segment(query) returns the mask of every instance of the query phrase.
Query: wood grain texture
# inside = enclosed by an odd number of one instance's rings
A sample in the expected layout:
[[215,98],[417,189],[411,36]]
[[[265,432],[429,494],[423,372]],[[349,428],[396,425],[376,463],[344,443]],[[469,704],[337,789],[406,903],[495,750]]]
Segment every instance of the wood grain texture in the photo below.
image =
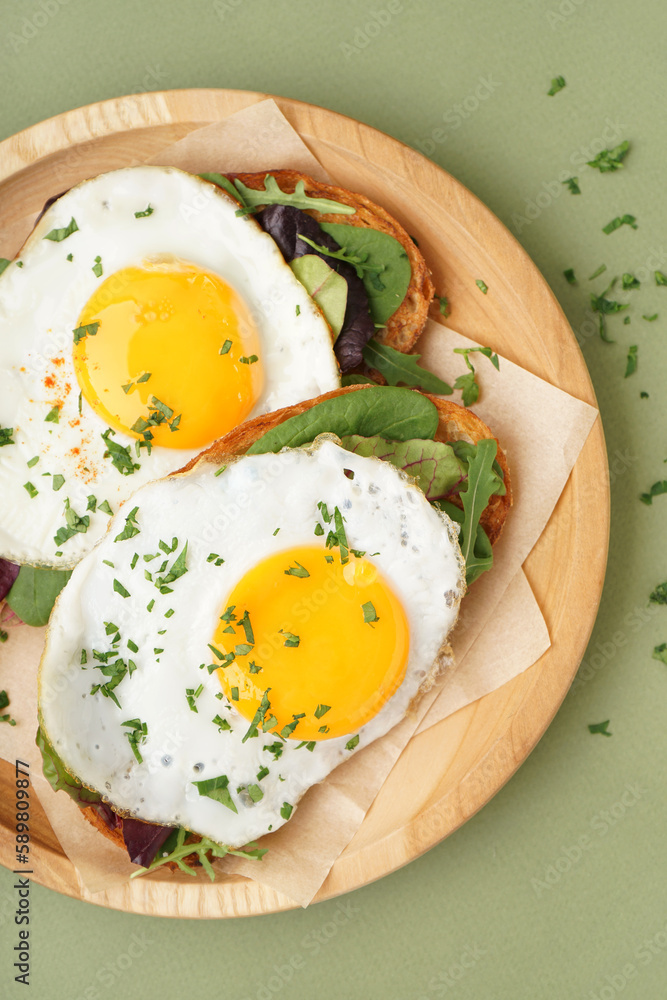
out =
[[[553,646],[525,673],[413,739],[391,773],[355,837],[335,863],[316,899],[330,898],[381,877],[420,855],[459,827],[499,790],[535,746],[564,698],[584,652],[595,619],[605,571],[609,524],[609,485],[603,433],[598,419],[581,453],[548,526],[523,566],[547,622]],[[564,315],[540,273],[508,231],[466,188],[420,154],[370,127],[330,111],[277,97],[278,106],[337,182],[384,205],[418,241],[439,292],[447,295],[452,305],[452,326],[592,406],[597,404],[585,363]],[[194,128],[218,120],[269,95],[226,90],[189,90],[122,97],[60,115],[0,143],[0,230],[19,236],[48,197],[89,176],[144,160]],[[209,918],[265,913],[292,907],[291,900],[241,877],[224,877],[215,883],[177,873],[157,873],[92,897],[81,885],[33,795],[32,846],[36,881],[58,891],[108,907],[154,915]],[[0,767],[0,863],[13,869],[12,769],[3,763]],[[480,277],[490,291],[482,296],[474,283]],[[594,520],[583,515],[593,507],[597,512]]]

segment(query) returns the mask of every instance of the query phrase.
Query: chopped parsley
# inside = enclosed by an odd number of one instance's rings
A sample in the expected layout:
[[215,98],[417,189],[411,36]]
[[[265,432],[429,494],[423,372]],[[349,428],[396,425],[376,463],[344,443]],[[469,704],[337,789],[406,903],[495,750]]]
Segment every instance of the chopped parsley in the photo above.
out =
[[285,801],[281,806],[280,813],[282,818],[286,820],[290,818],[293,810],[293,806]]
[[45,422],[51,422],[57,424],[59,423],[59,408],[56,404],[49,412],[45,418]]
[[258,360],[258,356],[254,354],[248,357],[246,356],[241,356],[238,361],[243,364],[250,365],[256,363]]
[[209,563],[214,563],[217,567],[223,564],[225,560],[216,553],[210,553],[208,556],[206,561]]
[[487,294],[488,290],[488,287],[485,282],[481,279],[477,279],[475,283],[480,290],[483,294]]
[[622,290],[629,290],[636,289],[640,287],[640,281],[636,277],[631,274],[626,272],[622,276]]
[[317,719],[322,718],[330,709],[332,707],[324,704],[319,704],[315,710],[314,714]]
[[228,789],[229,779],[225,774],[220,776],[201,781],[192,782],[198,790],[200,795],[211,798],[225,806],[235,813],[239,813]]
[[627,225],[634,229],[638,229],[638,225],[634,216],[630,214],[625,214],[622,216],[618,216],[613,219],[605,226],[601,230],[606,234],[610,234],[624,225]]
[[296,304],[295,311],[295,313],[297,317],[299,316],[301,311],[300,309],[300,305],[298,304]]
[[121,597],[126,598],[131,596],[129,592],[118,580],[114,578],[113,584],[113,588],[114,592],[118,593]]
[[667,481],[663,480],[654,483],[650,488],[649,492],[641,494],[640,497],[641,502],[647,505],[651,505],[654,497],[666,494],[667,492]]
[[106,448],[103,457],[110,457],[113,465],[123,475],[130,475],[140,468],[139,464],[134,463],[131,455],[129,446],[124,446],[112,440],[110,436],[116,433],[109,427],[101,436],[105,442]]
[[30,469],[31,468],[36,464],[39,462],[39,456],[34,456],[34,457],[29,460],[28,459],[27,465]]
[[656,313],[651,315],[643,314],[642,317],[645,321],[650,322],[654,322],[658,317],[658,313]]
[[28,493],[31,498],[35,498],[39,492],[32,483],[28,481],[24,484],[24,488]]
[[149,203],[145,209],[134,213],[134,217],[138,219],[138,218],[142,218],[147,217],[153,214],[154,209]]
[[262,667],[254,661],[249,661],[249,672],[252,674],[256,674],[262,671]]
[[285,725],[281,730],[279,734],[281,738],[286,739],[291,736],[302,718],[304,717],[305,713],[301,713],[297,714],[294,714],[291,722]]
[[300,637],[288,631],[279,628],[279,633],[285,636],[284,647],[298,647],[300,642]]
[[667,276],[662,272],[657,270],[654,272],[655,282],[657,286],[667,286]]
[[14,431],[14,428],[6,428],[0,427],[0,448],[7,445],[16,444],[12,436]]
[[[188,544],[186,541],[184,547],[167,572],[164,576],[158,576],[155,581],[155,585],[162,594],[171,593],[173,589],[167,585],[172,583],[187,572],[186,560]],[[161,567],[160,572],[163,572]]]
[[551,80],[551,86],[547,93],[548,96],[554,96],[566,86],[565,79],[561,74]]
[[113,512],[107,499],[102,502],[98,505],[98,510],[103,512],[112,517]]
[[94,322],[76,328],[73,332],[73,341],[75,345],[88,336],[95,336],[99,328],[100,324],[99,322]]
[[599,276],[607,270],[606,264],[602,264],[590,275],[588,279],[589,281],[593,280]]
[[449,315],[449,304],[448,300],[446,296],[437,296],[436,294],[435,298],[437,298],[439,303],[439,308],[440,314],[446,317]]
[[218,728],[218,732],[231,731],[233,730],[228,720],[224,719],[218,714],[211,720]]
[[186,698],[191,711],[198,713],[198,710],[196,706],[196,699],[200,696],[204,689],[204,686],[202,682],[196,689],[192,688],[186,688]]
[[239,690],[237,686],[232,686],[230,690],[231,690],[231,698],[234,702],[239,700]]
[[127,396],[139,383],[146,383],[152,376],[152,372],[145,372],[140,376],[121,386],[123,391]]
[[248,784],[246,790],[251,800],[256,803],[262,799],[264,794],[262,790],[259,785],[252,783],[254,784]]
[[453,353],[458,353],[463,356],[469,372],[457,378],[453,388],[462,390],[462,400],[465,407],[472,405],[478,400],[480,390],[477,382],[475,369],[470,360],[470,353],[479,352],[488,358],[497,370],[499,370],[499,360],[497,354],[493,353],[491,348],[487,347],[479,347],[477,348],[455,348]]
[[659,584],[651,593],[649,597],[649,603],[652,603],[662,605],[667,605],[667,581]]
[[252,644],[245,643],[235,645],[234,653],[237,657],[244,656],[251,652],[254,647]]
[[591,734],[600,734],[606,736],[612,736],[613,734],[608,731],[610,720],[608,720],[595,724],[589,724],[588,729]]
[[253,630],[252,628],[248,611],[246,610],[239,621],[239,626],[243,628],[247,643],[252,644],[255,642]]
[[573,176],[561,182],[562,184],[567,186],[571,194],[575,195],[579,195],[581,193],[580,188],[578,184],[578,177]]
[[310,573],[299,563],[295,560],[295,565],[284,571],[284,574],[296,577],[302,578],[306,578],[310,577]]
[[150,454],[150,444],[153,436],[150,428],[166,423],[172,432],[178,430],[181,418],[181,414],[174,416],[174,410],[154,396],[150,396],[148,420],[142,416],[137,419],[130,429],[136,433],[141,434]]
[[125,733],[137,762],[142,763],[143,759],[138,747],[146,741],[147,735],[147,724],[140,721],[141,720],[137,718],[121,723],[121,726],[128,727],[131,731]]
[[92,267],[92,269],[96,277],[101,277],[103,273],[103,268],[100,256],[96,256],[94,264]]
[[359,735],[357,734],[351,738],[345,745],[345,749],[349,751],[353,750],[359,743]]
[[122,540],[126,540],[135,536],[140,532],[136,518],[139,509],[136,505],[129,513],[125,519],[125,526],[121,532],[115,537],[114,542],[118,542]]
[[574,269],[570,268],[563,272],[565,278],[568,283],[572,285],[577,284],[577,280],[575,274]]
[[232,346],[232,342],[230,339],[226,339],[219,351],[219,355],[224,355],[228,353]]
[[613,172],[623,168],[623,160],[629,151],[630,145],[628,140],[625,140],[612,149],[603,149],[592,161],[587,161],[587,165],[599,170],[600,173],[609,172]]
[[637,371],[638,363],[637,352],[638,354],[638,345],[631,345],[628,350],[625,373],[624,377],[626,378],[633,374]]
[[55,242],[60,242],[67,238],[79,228],[73,216],[66,227],[52,229],[44,238],[45,239]]
[[65,483],[65,477],[60,474],[57,474],[52,477],[52,485],[53,491],[59,491]]
[[55,544],[60,547],[63,544],[77,533],[86,533],[90,523],[90,518],[87,514],[80,517],[71,507],[69,497],[65,501],[65,515],[66,525],[58,529],[57,533],[54,537]]
[[652,654],[652,658],[657,660],[667,665],[667,643],[662,643],[662,644],[655,646]]
[[380,620],[372,603],[369,601],[362,604],[362,608],[364,616],[364,623],[371,624]]

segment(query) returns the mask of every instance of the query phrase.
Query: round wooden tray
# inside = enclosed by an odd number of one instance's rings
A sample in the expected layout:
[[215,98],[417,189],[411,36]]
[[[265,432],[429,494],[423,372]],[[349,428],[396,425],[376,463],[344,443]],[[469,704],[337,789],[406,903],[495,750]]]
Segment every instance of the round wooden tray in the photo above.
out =
[[[598,418],[547,527],[523,567],[549,626],[552,648],[520,676],[412,739],[382,788],[356,836],[337,860],[316,899],[326,899],[368,883],[411,861],[456,830],[500,789],[535,746],[563,700],[583,655],[595,619],[605,572],[609,522],[608,472],[602,428]],[[595,406],[596,402],[588,371],[566,319],[541,274],[500,221],[461,184],[422,155],[366,125],[324,109],[288,99],[274,98],[287,118],[339,185],[361,191],[388,209],[416,238],[433,272],[436,289],[445,289],[453,307],[453,325],[462,333],[484,343],[554,385]],[[0,143],[0,228],[10,231],[54,194],[88,176],[147,158],[193,129],[220,119],[271,95],[231,90],[184,90],[124,97],[81,108],[40,123]],[[242,877],[225,877],[216,884],[178,874],[154,874],[91,897],[83,888],[36,801],[31,830],[37,880],[61,892],[108,907],[155,915],[205,918],[266,913],[293,907],[290,899]],[[13,820],[8,807],[14,780],[13,768],[0,767],[0,862],[13,869],[9,846]],[[483,274],[494,295],[480,295],[474,283]],[[586,516],[595,492],[596,518]]]

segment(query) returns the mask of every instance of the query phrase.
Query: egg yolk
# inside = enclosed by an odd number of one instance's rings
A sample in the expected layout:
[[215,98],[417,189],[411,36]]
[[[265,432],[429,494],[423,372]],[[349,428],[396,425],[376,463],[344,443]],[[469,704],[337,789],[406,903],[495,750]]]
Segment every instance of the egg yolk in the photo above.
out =
[[142,267],[128,267],[113,274],[100,284],[83,309],[74,336],[74,365],[83,397],[109,426],[151,444],[180,449],[201,448],[245,420],[261,393],[264,379],[257,332],[247,306],[231,286],[217,275],[172,258],[164,261],[146,261]]
[[351,554],[344,564],[339,551],[305,546],[270,555],[245,574],[230,594],[213,638],[218,674],[224,692],[243,716],[257,725],[258,730],[298,740],[313,741],[353,734],[378,713],[404,679],[409,648],[409,631],[403,607],[375,565],[368,559]]

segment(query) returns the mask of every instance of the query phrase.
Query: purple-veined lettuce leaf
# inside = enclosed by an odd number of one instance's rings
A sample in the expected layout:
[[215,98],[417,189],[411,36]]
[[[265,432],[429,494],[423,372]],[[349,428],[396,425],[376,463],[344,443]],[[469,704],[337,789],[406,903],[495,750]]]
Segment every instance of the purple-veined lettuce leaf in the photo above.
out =
[[346,450],[365,456],[373,456],[389,462],[415,478],[427,498],[432,501],[456,495],[462,488],[467,476],[467,464],[458,458],[449,444],[433,440],[413,439],[401,442],[388,440],[378,436],[372,437],[363,437],[356,434],[341,438],[342,445]]
[[44,775],[55,791],[64,790],[79,806],[83,806],[100,803],[102,799],[101,795],[84,787],[78,780],[66,770],[64,764],[40,727],[37,731],[36,744],[41,752]]
[[16,564],[4,559],[0,559],[0,601],[4,600],[12,586],[18,575],[20,567]]
[[131,862],[147,868],[153,861],[159,850],[172,832],[173,827],[157,825],[126,817],[122,819],[122,831],[125,844]]
[[353,266],[344,261],[338,260],[321,253],[299,238],[299,233],[328,250],[337,251],[341,248],[334,239],[322,230],[314,218],[303,211],[292,206],[271,205],[255,215],[257,222],[276,242],[283,256],[288,263],[297,258],[309,254],[316,254],[345,279],[348,287],[347,301],[343,326],[333,348],[343,374],[363,361],[362,349],[375,332],[374,323],[370,313],[368,297],[363,282],[357,275]]

